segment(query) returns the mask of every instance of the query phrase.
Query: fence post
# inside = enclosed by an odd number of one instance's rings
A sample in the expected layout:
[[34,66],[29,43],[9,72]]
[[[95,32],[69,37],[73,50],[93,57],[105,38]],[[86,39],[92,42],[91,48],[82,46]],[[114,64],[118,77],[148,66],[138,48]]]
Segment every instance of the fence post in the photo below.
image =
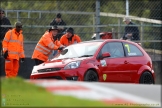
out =
[[19,21],[19,11],[17,11],[17,21]]
[[28,10],[28,18],[32,18],[30,16],[30,12]]
[[93,19],[93,35],[95,32],[95,14],[92,15]]
[[[96,0],[96,24],[97,26],[100,25],[100,0]],[[96,27],[96,39],[97,39],[101,38],[99,36],[100,31],[100,27]]]
[[144,31],[143,26],[143,22],[141,20],[140,24],[141,34],[140,32],[141,37],[140,35],[141,46],[143,47],[143,35]]
[[129,16],[129,0],[126,0],[126,16]]
[[118,18],[118,39],[122,38],[121,37],[121,18]]
[[8,17],[8,11],[6,9],[5,16]]
[[41,12],[39,12],[39,18],[41,18]]
[[112,38],[115,39],[116,39],[115,33],[115,29],[113,27],[112,30]]

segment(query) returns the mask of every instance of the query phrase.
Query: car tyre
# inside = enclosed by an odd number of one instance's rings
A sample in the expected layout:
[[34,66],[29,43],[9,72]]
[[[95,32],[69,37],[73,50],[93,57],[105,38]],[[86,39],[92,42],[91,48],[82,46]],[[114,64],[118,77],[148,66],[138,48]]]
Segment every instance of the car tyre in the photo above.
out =
[[96,72],[92,70],[88,70],[85,75],[84,77],[84,81],[93,82],[98,82],[98,76]]
[[141,75],[139,83],[142,84],[154,84],[154,79],[151,73],[149,72],[143,72],[145,73],[141,73],[143,74]]

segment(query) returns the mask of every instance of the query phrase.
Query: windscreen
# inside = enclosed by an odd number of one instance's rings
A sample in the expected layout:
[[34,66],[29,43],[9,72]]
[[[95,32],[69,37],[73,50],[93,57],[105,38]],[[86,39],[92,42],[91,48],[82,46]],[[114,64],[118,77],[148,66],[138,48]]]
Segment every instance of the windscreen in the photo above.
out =
[[103,42],[94,42],[92,43],[82,43],[71,45],[65,48],[64,49],[62,52],[63,53],[60,53],[51,60],[61,59],[68,58],[72,58],[81,57],[85,55],[93,56],[96,51],[102,43]]

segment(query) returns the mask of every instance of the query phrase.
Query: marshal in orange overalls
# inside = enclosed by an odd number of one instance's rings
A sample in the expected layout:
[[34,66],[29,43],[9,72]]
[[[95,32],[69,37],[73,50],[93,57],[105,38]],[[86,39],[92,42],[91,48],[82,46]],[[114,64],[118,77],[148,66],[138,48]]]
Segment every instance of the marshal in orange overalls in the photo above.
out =
[[63,35],[60,40],[60,43],[65,46],[69,46],[69,45],[81,42],[81,40],[79,36],[75,34],[74,33],[74,29],[70,27],[70,28],[67,29],[66,34]]
[[[44,62],[47,61],[50,54],[51,54],[52,50],[58,50],[59,47],[62,46],[58,40],[54,41],[52,36],[52,32],[46,31],[45,33],[41,38],[37,44],[33,53],[32,58],[32,59],[36,59],[42,61],[40,62]],[[37,64],[36,62],[36,65],[41,64],[39,63]]]
[[13,29],[8,31],[6,34],[2,43],[3,47],[3,52],[4,54],[7,50],[8,51],[8,55],[5,59],[5,67],[6,77],[8,78],[12,77],[16,77],[18,73],[19,67],[19,59],[21,58],[25,58],[24,50],[23,45],[23,38],[22,29],[21,31],[22,26],[20,22],[19,22],[15,24],[17,25],[16,26],[19,30],[19,32],[17,32],[16,28]]

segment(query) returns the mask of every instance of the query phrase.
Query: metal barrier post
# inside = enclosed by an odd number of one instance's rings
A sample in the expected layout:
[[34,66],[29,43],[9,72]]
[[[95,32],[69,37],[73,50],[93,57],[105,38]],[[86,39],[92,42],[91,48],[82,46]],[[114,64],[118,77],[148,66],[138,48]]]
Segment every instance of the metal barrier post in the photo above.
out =
[[144,34],[143,36],[144,31],[143,22],[141,20],[140,25],[140,32],[141,30],[140,37],[141,45],[143,48],[143,38]]
[[[96,24],[97,26],[100,25],[100,0],[96,0]],[[96,27],[96,39],[100,39],[99,35],[100,31],[100,28],[98,27]]]

